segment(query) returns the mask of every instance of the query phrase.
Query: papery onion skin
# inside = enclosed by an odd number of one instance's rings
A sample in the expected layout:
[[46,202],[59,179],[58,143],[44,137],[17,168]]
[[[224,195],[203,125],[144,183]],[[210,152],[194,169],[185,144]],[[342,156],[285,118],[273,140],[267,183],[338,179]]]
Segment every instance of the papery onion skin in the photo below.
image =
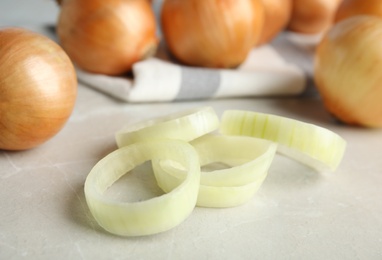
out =
[[136,0],[66,0],[61,3],[60,15],[57,24],[57,31],[60,43],[69,56],[77,66],[84,70],[89,72],[110,75],[119,75],[131,70],[133,64],[154,54],[158,44],[158,40],[156,34],[156,23],[153,11],[148,1]]
[[264,12],[261,0],[180,0],[165,0],[162,7],[162,16],[161,14],[162,28],[166,42],[171,53],[181,62],[188,65],[218,68],[231,68],[240,65],[245,59],[250,51],[259,39],[263,24],[264,18]]
[[336,13],[335,20],[337,22],[355,15],[375,15],[381,17],[382,17],[382,1],[380,0],[343,0]]
[[293,4],[292,13],[290,21],[288,25],[288,30],[296,32],[306,34],[316,34],[321,33],[325,31],[332,26],[334,18],[336,12],[338,7],[342,0],[293,0]]
[[257,45],[261,45],[270,42],[274,38],[286,27],[289,22],[291,16],[292,6],[292,0],[263,0],[265,18],[264,16],[264,24],[260,38]]
[[382,63],[382,19],[375,16],[354,16],[338,23],[324,36],[317,49],[315,60],[314,78],[317,87],[323,99],[326,108],[337,118],[344,123],[369,127],[382,127]]
[[24,150],[38,146],[58,133],[71,115],[75,103],[77,90],[77,83],[76,74],[72,62],[60,46],[50,39],[42,35],[20,28],[5,28],[0,31],[0,149],[9,150]]

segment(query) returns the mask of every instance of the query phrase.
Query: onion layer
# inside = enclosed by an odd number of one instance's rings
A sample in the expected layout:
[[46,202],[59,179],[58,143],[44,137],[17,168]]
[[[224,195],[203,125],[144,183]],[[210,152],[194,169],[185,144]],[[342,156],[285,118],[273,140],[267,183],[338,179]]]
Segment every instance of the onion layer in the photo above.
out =
[[39,145],[51,138],[61,130],[71,114],[75,103],[77,91],[77,81],[75,72],[72,62],[60,46],[45,36],[19,28],[5,28],[0,31],[0,149],[13,150],[19,150],[28,149]]
[[337,23],[324,37],[318,46],[316,54],[314,76],[317,87],[323,99],[326,108],[336,117],[345,123],[373,127],[382,127],[382,76],[381,72],[382,68],[382,19],[375,16],[355,16]]
[[218,1],[212,0],[165,0],[163,4],[161,18],[163,31],[167,45],[174,56],[182,62],[189,65],[208,67],[230,68],[235,67],[242,63],[258,40],[263,26],[264,12],[261,0],[222,0]]
[[274,115],[246,111],[226,110],[222,116],[220,131],[224,134],[249,136],[266,139],[278,143],[278,151],[286,155],[319,171],[334,171],[342,160],[346,146],[346,141],[335,133],[325,128],[292,119]]
[[[250,137],[238,136],[210,135],[206,135],[191,142],[198,154],[201,166],[205,166],[214,163],[222,163],[229,167],[224,169],[217,169],[210,171],[202,170],[197,205],[203,207],[231,207],[240,205],[252,198],[263,182],[267,175],[268,170],[276,152],[276,144],[268,141]],[[152,163],[154,172],[157,177],[159,186],[165,191],[171,190],[182,182],[187,176],[182,166],[170,160],[154,160]]]
[[145,121],[131,126],[127,126],[116,133],[115,136],[118,147],[122,147],[136,142],[152,140],[169,139],[181,140],[189,142],[190,141],[215,130],[219,127],[219,120],[213,108],[209,107],[203,107],[182,112]]
[[121,74],[131,70],[133,64],[138,61],[154,54],[157,46],[156,27],[156,23],[153,11],[148,1],[136,0],[66,0],[61,3],[59,19],[57,25],[57,31],[60,43],[76,65],[85,70],[94,73],[113,75]]
[[[196,203],[200,179],[200,170],[198,156],[193,148],[186,142],[167,140],[156,141],[133,144],[119,149],[110,154],[96,164],[87,177],[85,184],[85,192],[86,200],[91,212],[99,224],[106,230],[111,233],[123,236],[138,236],[154,234],[168,230],[178,225],[187,218],[194,208]],[[172,189],[166,194],[148,200],[130,203],[112,200],[102,195],[112,184],[125,174],[142,163],[151,159],[171,159],[181,164],[186,170],[186,177],[182,183]]]

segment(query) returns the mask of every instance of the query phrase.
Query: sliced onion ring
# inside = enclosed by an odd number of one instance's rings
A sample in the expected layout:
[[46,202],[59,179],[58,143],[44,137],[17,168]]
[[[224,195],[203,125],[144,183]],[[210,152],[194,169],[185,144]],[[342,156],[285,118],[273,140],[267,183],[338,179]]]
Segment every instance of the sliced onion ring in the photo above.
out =
[[118,147],[122,147],[136,142],[143,141],[165,139],[170,139],[186,141],[188,142],[219,128],[219,119],[215,111],[210,107],[199,108],[191,110],[145,121],[134,125],[128,126],[117,132],[115,136]]
[[203,171],[201,178],[201,184],[220,187],[239,186],[244,185],[257,180],[260,173],[265,173],[267,172],[274,157],[277,148],[277,144],[263,139],[241,136],[233,136],[208,134],[191,142],[191,143],[196,150],[199,156],[200,164],[203,166],[213,163],[219,162],[231,166],[231,168],[208,171]]
[[249,136],[261,138],[279,143],[277,151],[313,168],[320,172],[325,171],[335,171],[342,159],[346,148],[346,141],[337,134],[325,128],[315,125],[284,117],[268,114],[259,113],[250,111],[232,110],[228,110],[223,113],[220,128],[220,132],[224,134]]
[[[117,235],[126,236],[138,236],[154,234],[168,230],[176,226],[186,219],[195,207],[196,203],[200,180],[200,167],[198,156],[194,148],[186,142],[170,140],[164,140],[160,141],[156,141],[136,143],[119,149],[111,153],[96,164],[89,174],[85,182],[85,192],[86,200],[91,212],[99,225],[109,232]],[[170,159],[175,161],[183,166],[186,172],[185,178],[179,185],[175,186],[164,195],[143,201],[135,202],[124,202],[112,200],[102,194],[117,180],[132,169],[150,159]]]
[[[276,144],[272,142],[250,137],[236,136],[210,135],[206,135],[191,142],[198,153],[202,165],[219,162],[232,166],[231,168],[211,171],[202,171],[201,178],[201,184],[197,202],[197,206],[206,207],[231,207],[240,205],[248,201],[255,193],[261,185],[265,178],[276,151]],[[155,175],[158,181],[158,185],[165,191],[171,190],[182,182],[186,176],[184,169],[181,165],[171,160],[153,160],[152,164]]]

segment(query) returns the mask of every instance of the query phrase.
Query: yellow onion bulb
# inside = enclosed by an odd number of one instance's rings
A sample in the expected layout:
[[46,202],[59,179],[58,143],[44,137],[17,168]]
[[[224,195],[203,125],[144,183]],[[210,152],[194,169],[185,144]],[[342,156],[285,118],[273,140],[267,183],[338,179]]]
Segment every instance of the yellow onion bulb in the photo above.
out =
[[162,7],[162,12],[161,16],[162,28],[167,45],[171,53],[181,62],[188,65],[218,68],[229,68],[236,67],[244,61],[250,51],[259,39],[263,24],[264,16],[263,4],[261,0],[222,0],[218,1],[214,0],[165,0]]
[[156,23],[153,11],[148,1],[144,0],[66,0],[61,3],[59,18],[57,24],[57,31],[60,43],[69,56],[77,66],[84,70],[89,72],[110,75],[117,75],[122,74],[131,70],[133,64],[154,54],[157,47],[158,41],[156,34]]
[[339,5],[343,0],[293,0],[292,14],[288,25],[288,29],[295,32],[306,34],[317,34],[323,32],[332,26],[335,14]]
[[348,124],[370,127],[382,127],[382,63],[382,19],[375,16],[355,16],[344,20],[334,25],[324,36],[318,46],[316,52],[314,74],[315,82],[327,109],[336,117],[341,121]]
[[292,6],[292,0],[263,0],[265,18],[264,16],[264,24],[258,45],[264,44],[270,41],[274,38],[286,27],[289,22],[291,16]]
[[335,18],[336,23],[337,22],[355,15],[374,15],[382,17],[382,2],[379,0],[343,0],[337,11]]
[[42,35],[20,28],[4,28],[0,32],[0,149],[9,150],[24,150],[40,145],[58,133],[71,115],[75,102],[77,90],[77,80],[73,64],[67,55],[60,46],[50,39]]

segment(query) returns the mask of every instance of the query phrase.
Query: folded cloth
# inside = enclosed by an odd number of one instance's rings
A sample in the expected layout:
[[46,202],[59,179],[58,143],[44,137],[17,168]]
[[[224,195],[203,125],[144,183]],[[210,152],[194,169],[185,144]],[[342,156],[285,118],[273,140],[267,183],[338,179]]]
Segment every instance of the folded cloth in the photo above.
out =
[[301,95],[306,92],[311,83],[314,47],[317,41],[317,37],[302,36],[289,32],[283,32],[273,41],[269,44],[255,48],[250,52],[246,60],[236,69],[215,69],[185,66],[174,61],[167,52],[165,45],[161,44],[156,56],[133,64],[132,76],[111,76],[89,73],[78,69],[78,80],[88,86],[127,102],[163,102],[202,99],[237,97],[268,96]]

